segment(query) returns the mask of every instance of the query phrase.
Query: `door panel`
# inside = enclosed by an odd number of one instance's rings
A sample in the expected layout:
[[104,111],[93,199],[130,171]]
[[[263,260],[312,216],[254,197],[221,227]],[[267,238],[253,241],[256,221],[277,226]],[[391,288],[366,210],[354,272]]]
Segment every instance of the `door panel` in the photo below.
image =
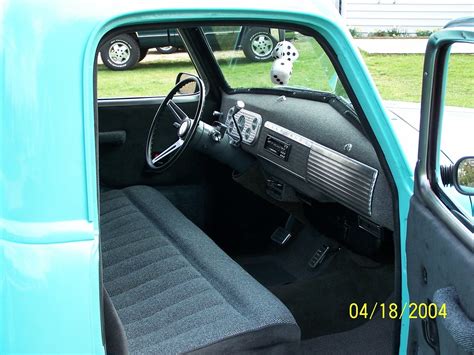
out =
[[[410,296],[410,302],[421,304],[434,301],[436,291],[451,287],[455,289],[458,299],[454,300],[468,319],[474,319],[474,258],[472,252],[460,241],[453,234],[424,204],[418,197],[412,197],[408,224],[407,257],[408,281]],[[460,354],[469,353],[462,347],[474,343],[474,338],[467,338],[458,345],[448,329],[453,324],[457,324],[468,332],[469,323],[465,323],[462,318],[462,314],[455,314],[447,301],[447,307],[447,319],[437,316],[435,321],[437,326],[439,343],[437,351],[430,346],[426,340],[423,328],[428,320],[416,319],[410,319],[410,336],[409,353],[432,354]],[[471,320],[470,324],[471,328],[473,324]]]
[[[131,105],[118,102],[114,105],[99,103],[99,132],[103,137],[106,132],[108,137],[115,136],[118,140],[113,140],[99,144],[99,160],[101,184],[110,187],[121,187],[140,184],[155,185],[183,184],[195,183],[203,180],[207,171],[206,167],[208,160],[205,156],[189,148],[180,158],[173,167],[164,173],[158,174],[152,172],[146,168],[145,153],[145,148],[148,131],[155,113],[159,106],[159,101],[155,100],[153,104],[148,103]],[[158,148],[165,148],[177,139],[177,129],[172,125],[173,119],[167,111],[163,115],[157,129],[159,140],[157,144]],[[196,102],[192,100],[178,100],[180,107],[189,114],[195,114]],[[208,100],[204,109],[202,119],[210,118],[215,104]]]

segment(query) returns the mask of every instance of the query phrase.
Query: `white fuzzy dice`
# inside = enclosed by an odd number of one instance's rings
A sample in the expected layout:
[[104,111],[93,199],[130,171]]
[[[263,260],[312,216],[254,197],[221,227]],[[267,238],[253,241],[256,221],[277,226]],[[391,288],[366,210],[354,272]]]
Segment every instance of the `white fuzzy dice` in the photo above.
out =
[[283,59],[287,61],[292,63],[296,61],[298,59],[299,55],[298,51],[294,45],[291,42],[287,41],[280,41],[275,47],[272,53],[272,57],[275,59]]
[[271,75],[271,80],[273,84],[280,85],[287,85],[291,77],[292,71],[292,62],[288,62],[287,60],[283,59],[276,59],[273,64],[270,75]]

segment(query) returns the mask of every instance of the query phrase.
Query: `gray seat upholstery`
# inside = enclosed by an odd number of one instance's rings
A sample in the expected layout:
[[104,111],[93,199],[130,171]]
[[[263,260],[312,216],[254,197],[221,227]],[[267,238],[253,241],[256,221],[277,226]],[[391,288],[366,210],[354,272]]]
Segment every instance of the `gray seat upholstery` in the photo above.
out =
[[251,351],[267,349],[288,349],[299,342],[300,330],[288,309],[273,295],[249,275],[196,226],[188,220],[160,193],[151,187],[135,186],[120,190],[107,191],[101,195],[101,241],[104,284],[125,330],[129,352],[134,353],[177,353],[197,351],[206,353]]

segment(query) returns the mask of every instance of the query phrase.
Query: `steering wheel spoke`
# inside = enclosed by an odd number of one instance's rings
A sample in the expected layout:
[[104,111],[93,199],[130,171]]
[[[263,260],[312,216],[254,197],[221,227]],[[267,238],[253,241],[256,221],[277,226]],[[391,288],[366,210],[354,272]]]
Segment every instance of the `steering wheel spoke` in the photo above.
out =
[[177,141],[171,145],[162,152],[152,159],[152,163],[155,164],[167,156],[171,154],[181,147],[183,145],[184,141],[183,139],[179,138],[178,141]]
[[172,100],[168,100],[166,108],[167,107],[178,123],[180,123],[188,119],[188,117],[186,113]]

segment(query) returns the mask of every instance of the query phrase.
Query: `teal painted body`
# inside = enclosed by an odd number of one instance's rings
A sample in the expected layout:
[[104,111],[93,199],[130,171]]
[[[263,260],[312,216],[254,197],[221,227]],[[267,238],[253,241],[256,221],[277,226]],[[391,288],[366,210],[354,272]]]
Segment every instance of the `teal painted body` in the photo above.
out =
[[[405,238],[409,201],[413,191],[413,174],[390,124],[381,100],[358,51],[353,45],[349,34],[336,12],[322,1],[287,3],[279,1],[266,5],[248,1],[239,2],[239,8],[210,1],[181,1],[172,4],[148,1],[34,1],[4,1],[0,5],[0,83],[2,92],[0,138],[1,143],[0,182],[0,353],[37,352],[59,352],[104,353],[104,347],[101,330],[97,184],[94,127],[94,92],[93,81],[96,47],[106,32],[119,26],[141,23],[235,19],[262,20],[294,23],[312,28],[321,34],[333,48],[385,155],[398,190],[402,278],[402,303],[409,301],[406,278]],[[408,320],[405,316],[402,320],[400,353],[407,352]]]

